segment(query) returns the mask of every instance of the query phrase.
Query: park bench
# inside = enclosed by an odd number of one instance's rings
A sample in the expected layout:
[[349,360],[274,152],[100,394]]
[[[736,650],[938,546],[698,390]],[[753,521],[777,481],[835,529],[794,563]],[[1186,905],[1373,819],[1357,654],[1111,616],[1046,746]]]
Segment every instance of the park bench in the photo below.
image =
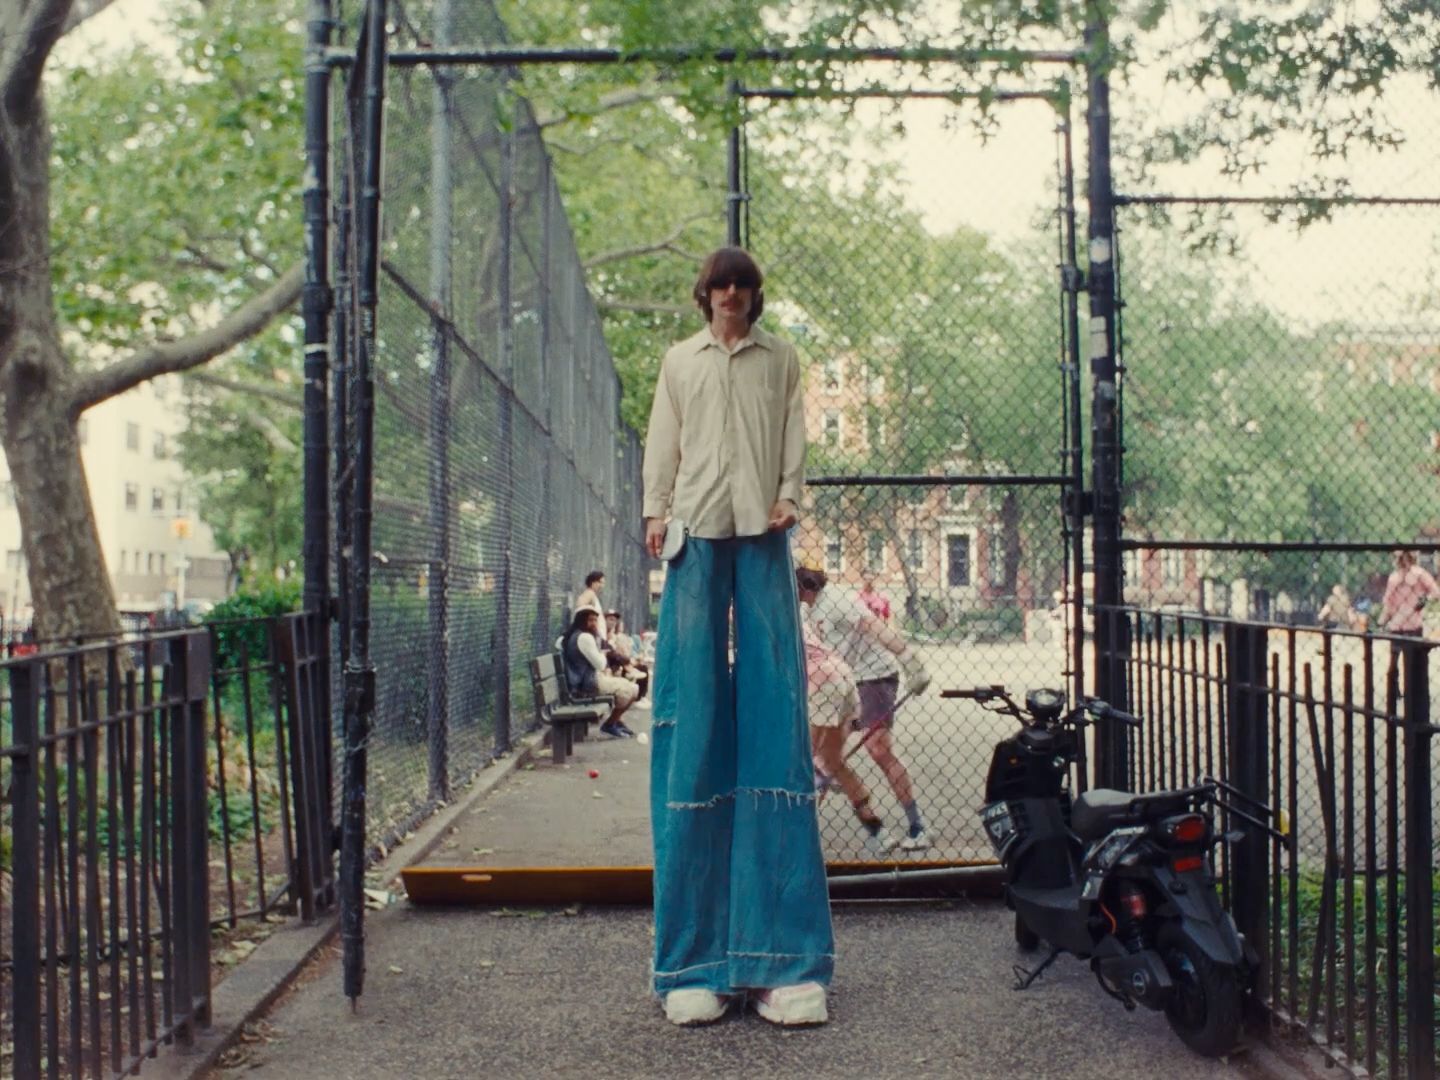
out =
[[589,723],[603,721],[615,707],[613,695],[590,698],[573,698],[569,691],[558,656],[554,653],[547,653],[530,660],[530,667],[537,720],[551,728],[552,757],[555,764],[563,764],[567,756],[573,753],[574,742],[585,739]]

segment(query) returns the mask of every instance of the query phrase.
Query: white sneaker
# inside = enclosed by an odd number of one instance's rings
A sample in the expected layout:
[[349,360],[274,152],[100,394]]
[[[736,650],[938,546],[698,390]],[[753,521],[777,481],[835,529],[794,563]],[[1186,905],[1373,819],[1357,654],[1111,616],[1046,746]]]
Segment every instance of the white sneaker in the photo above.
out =
[[870,855],[881,856],[892,851],[898,846],[899,842],[887,833],[885,829],[881,828],[874,834],[866,834],[864,844],[866,850]]
[[784,1026],[819,1025],[829,1021],[825,988],[817,983],[812,982],[756,991],[750,999],[757,1013],[766,1021]]
[[670,991],[664,996],[664,1009],[667,1020],[682,1027],[712,1023],[723,1017],[728,1007],[727,1000],[710,990],[702,988],[683,988]]
[[928,849],[932,846],[926,832],[923,828],[914,834],[905,836],[898,845],[903,851],[919,851]]

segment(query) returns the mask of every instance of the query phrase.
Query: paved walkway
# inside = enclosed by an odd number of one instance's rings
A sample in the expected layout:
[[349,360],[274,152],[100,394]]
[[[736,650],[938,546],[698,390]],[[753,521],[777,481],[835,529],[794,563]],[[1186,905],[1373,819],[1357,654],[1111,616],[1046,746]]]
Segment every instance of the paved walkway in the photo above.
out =
[[[1013,948],[1008,914],[999,904],[835,905],[838,957],[830,1026],[786,1033],[750,1015],[736,1015],[710,1028],[682,1030],[666,1024],[646,989],[651,929],[649,909],[508,910],[419,908],[402,901],[369,915],[367,990],[354,1014],[340,993],[338,963],[332,958],[279,1004],[264,1023],[265,1038],[246,1044],[240,1066],[246,1075],[278,1078],[527,1077],[989,1077],[1122,1078],[1238,1076],[1233,1066],[1196,1058],[1171,1035],[1162,1016],[1125,1010],[1101,993],[1083,964],[1063,959],[1027,993],[1011,990],[1011,966],[1022,959]],[[622,865],[648,862],[645,745],[601,739],[580,744],[569,768],[556,769],[546,758],[512,776],[462,818],[429,862],[501,865]]]

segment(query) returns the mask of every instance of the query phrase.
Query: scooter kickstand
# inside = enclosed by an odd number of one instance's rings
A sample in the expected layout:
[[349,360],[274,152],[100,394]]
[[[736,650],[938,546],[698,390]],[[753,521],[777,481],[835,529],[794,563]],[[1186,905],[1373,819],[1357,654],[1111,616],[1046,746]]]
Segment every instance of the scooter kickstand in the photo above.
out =
[[1056,959],[1062,951],[1058,948],[1052,950],[1045,960],[1032,970],[1028,970],[1016,964],[1012,969],[1016,979],[1015,991],[1022,991],[1028,989],[1038,978]]

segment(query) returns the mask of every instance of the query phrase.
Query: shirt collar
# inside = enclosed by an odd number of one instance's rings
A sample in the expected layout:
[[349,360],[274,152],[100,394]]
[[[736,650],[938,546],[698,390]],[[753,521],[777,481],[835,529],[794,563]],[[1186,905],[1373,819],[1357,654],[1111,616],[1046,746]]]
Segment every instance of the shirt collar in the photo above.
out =
[[733,349],[727,347],[715,337],[713,332],[708,325],[702,333],[701,349],[713,347],[732,356],[745,349],[759,344],[753,324],[746,336],[736,343]]

